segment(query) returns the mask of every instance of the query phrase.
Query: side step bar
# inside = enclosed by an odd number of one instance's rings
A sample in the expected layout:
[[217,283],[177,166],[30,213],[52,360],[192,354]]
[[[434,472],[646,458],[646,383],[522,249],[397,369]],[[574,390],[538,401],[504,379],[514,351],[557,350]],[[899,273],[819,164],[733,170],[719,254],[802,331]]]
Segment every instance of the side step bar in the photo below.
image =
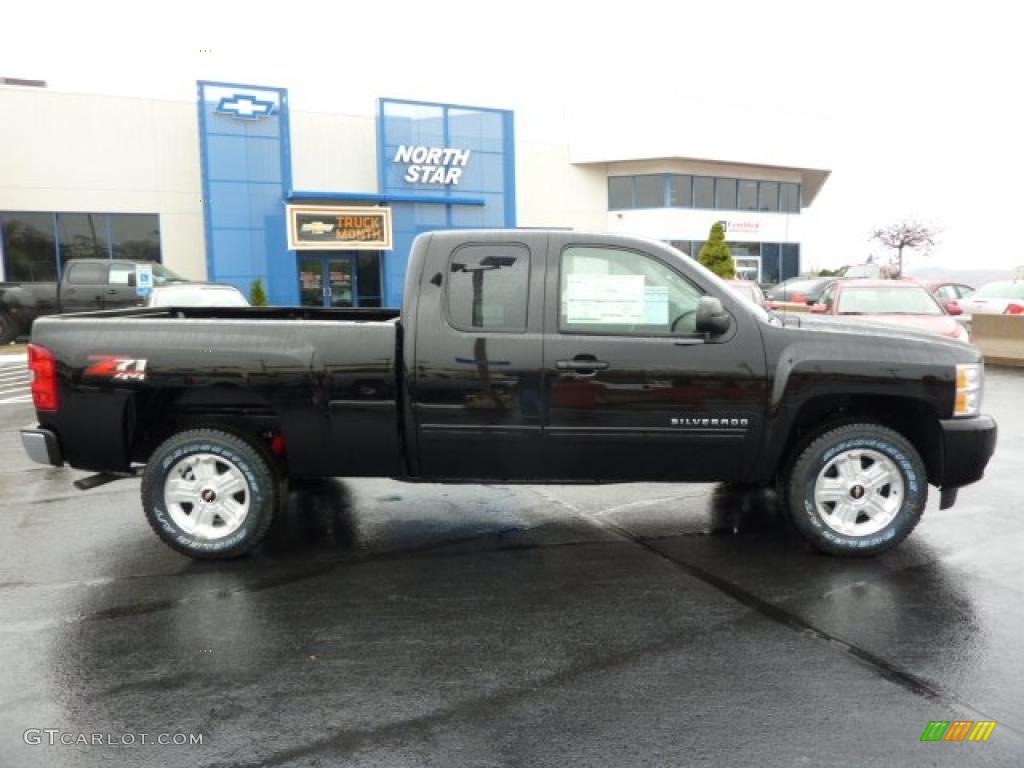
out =
[[100,473],[76,480],[73,483],[74,487],[81,491],[86,491],[118,480],[127,479],[140,476],[142,472],[142,468],[137,468],[128,472],[108,473]]

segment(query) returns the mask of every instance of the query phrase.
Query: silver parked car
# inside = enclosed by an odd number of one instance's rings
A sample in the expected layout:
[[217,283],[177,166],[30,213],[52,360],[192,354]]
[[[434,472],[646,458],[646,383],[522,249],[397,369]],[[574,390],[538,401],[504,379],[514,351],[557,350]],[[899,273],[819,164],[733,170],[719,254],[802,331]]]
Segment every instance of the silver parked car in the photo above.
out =
[[158,285],[152,289],[147,299],[146,306],[153,307],[246,307],[251,306],[243,293],[231,285],[204,283],[186,283],[181,284]]
[[1024,279],[992,282],[982,286],[970,296],[959,300],[959,305],[964,316],[968,317],[974,314],[1002,314],[1017,315],[1024,314]]

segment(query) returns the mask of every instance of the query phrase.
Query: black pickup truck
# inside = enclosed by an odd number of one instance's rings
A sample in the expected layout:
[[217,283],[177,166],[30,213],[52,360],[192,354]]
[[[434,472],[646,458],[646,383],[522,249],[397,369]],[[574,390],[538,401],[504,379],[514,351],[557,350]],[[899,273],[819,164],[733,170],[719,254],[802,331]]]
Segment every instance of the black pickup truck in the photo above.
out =
[[528,482],[715,481],[777,487],[797,529],[822,551],[840,554],[872,554],[893,547],[908,535],[923,513],[929,485],[940,487],[942,508],[952,505],[959,487],[980,479],[996,443],[996,423],[980,412],[983,370],[979,352],[968,344],[902,331],[851,327],[808,316],[785,322],[742,298],[711,273],[660,242],[565,231],[467,231],[423,234],[413,243],[402,311],[278,308],[145,308],[46,318],[35,323],[29,355],[38,425],[21,431],[24,448],[36,461],[97,471],[94,482],[142,473],[142,506],[155,532],[173,548],[197,558],[241,555],[259,542],[281,504],[287,477],[386,476],[411,480]]
[[59,282],[0,283],[0,344],[6,344],[28,334],[35,319],[45,315],[140,306],[145,302],[136,292],[135,277],[137,264],[152,264],[154,285],[187,281],[158,263],[133,261],[81,258],[68,261]]

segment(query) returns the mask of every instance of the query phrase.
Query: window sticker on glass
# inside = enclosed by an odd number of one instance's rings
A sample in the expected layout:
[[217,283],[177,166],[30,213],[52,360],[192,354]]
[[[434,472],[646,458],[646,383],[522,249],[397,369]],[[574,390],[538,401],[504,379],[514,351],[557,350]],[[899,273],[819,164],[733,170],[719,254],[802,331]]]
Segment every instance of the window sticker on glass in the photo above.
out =
[[662,286],[646,285],[645,290],[643,323],[647,325],[666,325],[669,321],[669,291],[668,286]]
[[606,324],[642,322],[645,315],[645,296],[644,277],[640,275],[583,274],[568,274],[566,297],[568,323]]

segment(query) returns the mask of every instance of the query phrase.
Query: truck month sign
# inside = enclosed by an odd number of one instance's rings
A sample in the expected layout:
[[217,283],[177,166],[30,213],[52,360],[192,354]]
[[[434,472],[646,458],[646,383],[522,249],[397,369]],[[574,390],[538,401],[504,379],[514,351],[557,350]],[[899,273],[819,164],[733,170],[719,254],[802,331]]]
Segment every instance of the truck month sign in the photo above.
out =
[[390,250],[392,246],[391,210],[387,208],[363,206],[297,206],[288,206],[288,232],[289,248],[295,250]]

